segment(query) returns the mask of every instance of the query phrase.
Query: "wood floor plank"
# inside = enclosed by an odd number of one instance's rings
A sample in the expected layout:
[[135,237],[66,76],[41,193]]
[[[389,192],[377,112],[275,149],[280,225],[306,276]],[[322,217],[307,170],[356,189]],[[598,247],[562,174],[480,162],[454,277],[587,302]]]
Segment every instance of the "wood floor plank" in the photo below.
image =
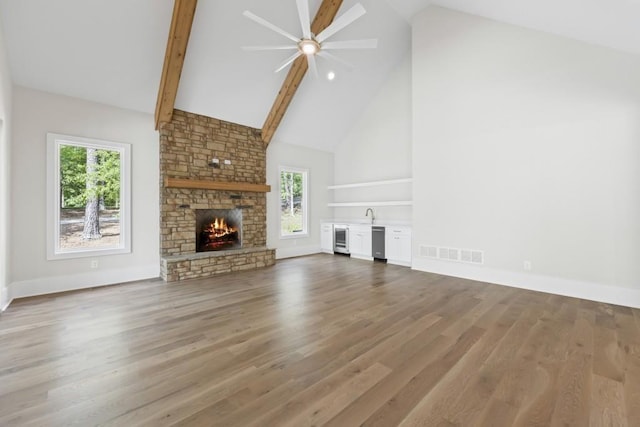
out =
[[[563,320],[567,318],[566,312],[558,311],[551,313],[547,312],[545,304],[545,310],[525,339],[523,345],[515,356],[514,362],[494,392],[494,397],[506,402],[519,410],[512,425],[517,426],[546,426],[550,424],[558,393],[558,379],[561,368],[565,364],[569,338],[573,325]],[[552,298],[550,303],[558,299]]]
[[637,379],[640,375],[640,324],[636,324],[634,318],[634,312],[627,314],[616,313],[617,335],[619,339],[619,346],[623,359],[624,368],[623,393],[628,421],[630,426],[632,420],[640,420],[640,383]]
[[413,426],[436,423],[444,419],[456,424],[462,423],[457,417],[468,418],[474,418],[471,408],[475,406],[474,399],[470,398],[477,395],[478,385],[485,379],[487,374],[481,372],[483,364],[486,360],[497,348],[520,314],[519,308],[513,307],[506,310],[493,327],[486,332],[483,336],[443,378],[416,406],[403,421],[401,425],[406,426]]
[[17,300],[0,317],[0,426],[124,425],[173,426],[325,425],[330,426],[373,425],[387,426],[404,425],[457,426],[640,425],[640,310],[415,271],[402,267],[324,254],[278,261],[274,267],[172,284],[154,280]]
[[[521,337],[526,334],[535,322],[535,310],[523,310],[515,304],[508,309],[495,325],[487,331],[487,336],[491,338],[487,340],[483,349],[478,352],[476,360],[470,360],[466,368],[467,374],[463,375],[451,376],[451,383],[446,391],[441,394],[438,402],[431,395],[425,398],[434,401],[433,406],[424,408],[422,414],[419,418],[429,419],[430,414],[438,414],[442,417],[456,424],[470,425],[479,418],[497,386],[513,362],[513,356],[523,343]],[[450,396],[457,396],[454,400]]]
[[494,426],[498,427],[503,426],[512,426],[519,410],[513,406],[494,397],[492,397],[484,407],[482,412],[476,420],[470,425],[481,426]]
[[592,379],[591,398],[590,414],[589,425],[594,427],[607,426],[616,426],[625,427],[628,425],[623,395],[624,391],[622,383],[599,375],[594,375]]
[[581,315],[576,321],[570,338],[567,362],[563,367],[558,380],[559,392],[552,419],[551,425],[555,426],[580,425],[589,425],[589,407],[591,396],[592,368],[593,356],[593,323]]
[[376,411],[403,389],[420,371],[440,357],[452,346],[455,340],[449,337],[436,334],[430,337],[432,331],[428,329],[424,335],[420,334],[412,341],[421,346],[416,347],[410,346],[406,348],[399,349],[398,354],[394,355],[392,373],[385,378],[330,420],[326,425],[338,427],[342,426],[363,424],[372,413]]
[[469,350],[482,336],[485,331],[479,328],[473,327],[463,333],[442,358],[428,365],[410,380],[405,387],[384,405],[368,418],[363,425],[370,426],[377,426],[398,425],[421,399],[432,390],[435,386],[447,373]]
[[[347,334],[342,334],[342,339],[335,339],[321,351],[304,358],[298,364],[302,369],[296,371],[295,365],[291,369],[298,380],[297,385],[307,384],[307,387],[301,387],[300,393],[280,407],[263,412],[269,412],[260,418],[260,423],[271,425],[277,425],[284,420],[298,415],[307,401],[330,393],[331,389],[337,386],[362,370],[374,361],[383,358],[392,349],[405,339],[405,333],[411,330],[409,323],[401,322],[415,322],[409,315],[400,322],[384,323],[380,325],[370,325],[369,331],[365,328],[355,335],[352,331]],[[248,423],[250,419],[241,414],[228,420],[220,420],[221,424],[235,425]],[[432,322],[438,317],[430,313],[428,322]],[[394,315],[399,318],[407,313],[398,312]],[[383,339],[371,334],[376,331]],[[345,346],[346,352],[339,350]],[[392,336],[389,332],[396,333]],[[268,399],[273,396],[264,397]]]
[[607,327],[600,326],[596,324],[594,327],[594,340],[600,344],[594,347],[593,368],[593,373],[602,376],[618,382],[622,382],[624,375],[624,366],[623,355],[619,347],[616,329],[611,329]]
[[[389,374],[391,370],[383,365],[375,363],[351,380],[341,386],[331,393],[322,398],[317,400],[311,405],[307,405],[304,410],[296,416],[289,418],[286,415],[279,419],[269,420],[272,425],[294,426],[307,425],[320,425],[324,424],[335,415]],[[261,425],[261,421],[256,421],[253,425]]]

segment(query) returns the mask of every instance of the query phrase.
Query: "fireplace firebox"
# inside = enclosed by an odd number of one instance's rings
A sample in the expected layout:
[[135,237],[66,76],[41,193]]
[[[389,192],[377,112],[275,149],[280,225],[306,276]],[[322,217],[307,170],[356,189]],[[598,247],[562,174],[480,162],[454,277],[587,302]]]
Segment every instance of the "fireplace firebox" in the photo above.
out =
[[217,251],[242,248],[242,209],[196,209],[196,252]]

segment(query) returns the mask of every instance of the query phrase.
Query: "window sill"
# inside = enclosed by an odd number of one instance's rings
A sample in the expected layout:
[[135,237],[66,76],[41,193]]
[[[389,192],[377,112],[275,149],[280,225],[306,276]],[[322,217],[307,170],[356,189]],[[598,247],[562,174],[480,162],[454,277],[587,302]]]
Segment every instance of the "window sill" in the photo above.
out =
[[79,249],[76,251],[71,250],[69,251],[48,253],[47,258],[49,261],[70,259],[105,256],[109,255],[126,254],[131,253],[131,249],[126,247],[125,248],[111,247],[110,248],[98,249]]
[[282,240],[295,239],[306,238],[310,237],[308,233],[297,233],[295,234],[281,235],[278,237]]

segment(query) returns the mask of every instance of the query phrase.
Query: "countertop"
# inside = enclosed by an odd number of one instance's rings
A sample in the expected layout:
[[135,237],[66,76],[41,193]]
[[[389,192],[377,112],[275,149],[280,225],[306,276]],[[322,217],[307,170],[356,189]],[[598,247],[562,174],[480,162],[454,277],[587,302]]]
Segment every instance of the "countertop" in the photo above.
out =
[[350,225],[362,225],[385,226],[391,227],[394,226],[398,226],[411,227],[411,221],[391,220],[377,220],[372,224],[370,219],[352,219],[338,218],[336,219],[325,219],[321,220],[321,223],[345,224]]

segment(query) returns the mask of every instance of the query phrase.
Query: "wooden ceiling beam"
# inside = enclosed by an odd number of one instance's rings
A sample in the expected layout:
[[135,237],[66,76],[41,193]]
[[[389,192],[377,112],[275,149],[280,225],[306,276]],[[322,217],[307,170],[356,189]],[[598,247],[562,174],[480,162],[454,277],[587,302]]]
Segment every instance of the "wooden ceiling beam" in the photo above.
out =
[[166,123],[171,121],[187,47],[197,4],[197,0],[175,0],[171,24],[164,61],[161,79],[155,112],[155,129],[159,129],[161,123]]
[[[271,141],[291,102],[308,68],[307,58],[303,54],[294,61],[287,75],[272,107],[262,128],[262,138],[266,145]],[[342,4],[343,0],[323,0],[311,25],[311,29],[312,33],[317,35],[332,23],[339,9]]]

